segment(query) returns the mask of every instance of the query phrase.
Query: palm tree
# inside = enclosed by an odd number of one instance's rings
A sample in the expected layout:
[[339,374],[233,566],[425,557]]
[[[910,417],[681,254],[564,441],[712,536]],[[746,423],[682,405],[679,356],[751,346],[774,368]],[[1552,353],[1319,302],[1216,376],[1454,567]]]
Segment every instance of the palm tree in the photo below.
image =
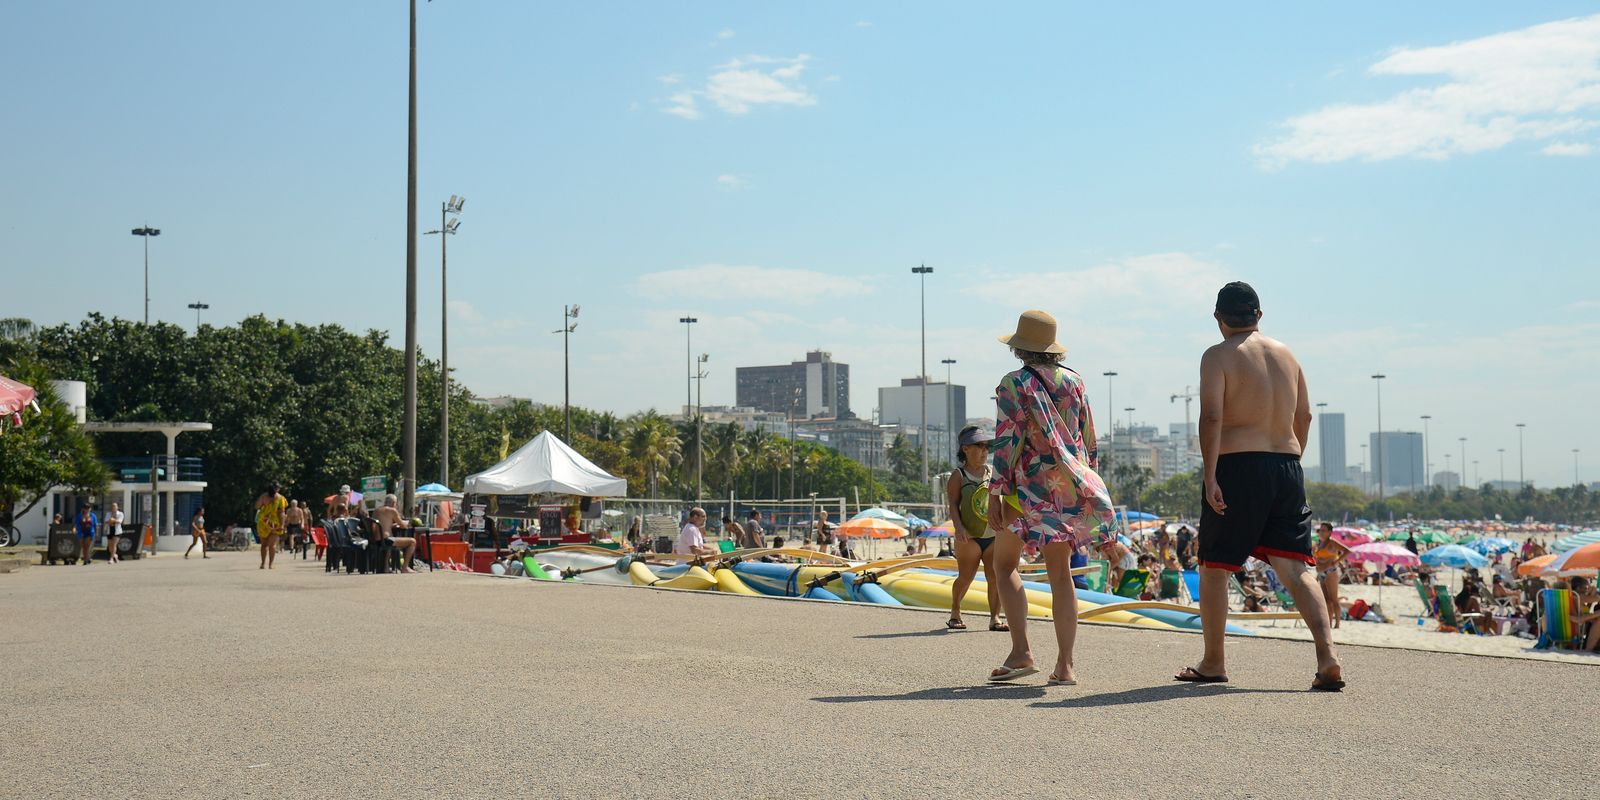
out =
[[722,484],[730,495],[734,492],[736,479],[745,455],[743,432],[739,424],[734,422],[713,426],[707,442],[710,450],[714,455],[712,463],[716,465],[715,473],[723,478]]
[[661,471],[669,469],[681,461],[682,443],[671,423],[653,412],[648,412],[635,418],[628,440],[629,454],[642,465],[646,473],[649,496],[655,498],[657,478]]

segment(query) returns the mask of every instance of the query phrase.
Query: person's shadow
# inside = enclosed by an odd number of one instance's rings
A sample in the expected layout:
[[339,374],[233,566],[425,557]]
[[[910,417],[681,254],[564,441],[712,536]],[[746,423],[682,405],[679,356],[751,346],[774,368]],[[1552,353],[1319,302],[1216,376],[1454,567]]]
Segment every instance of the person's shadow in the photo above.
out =
[[939,628],[938,629],[904,632],[883,633],[859,635],[852,638],[868,640],[929,637],[942,636],[966,632],[966,630],[960,629]]
[[1214,697],[1249,694],[1303,694],[1305,690],[1247,688],[1225,683],[1174,683],[1142,687],[1115,692],[1071,696],[1052,701],[1030,704],[1036,708],[1096,708],[1158,702],[1193,697]]
[[963,700],[1003,700],[1038,699],[1046,696],[1045,687],[1034,685],[997,683],[981,685],[922,689],[902,694],[814,697],[812,701],[827,703],[854,703],[896,701]]

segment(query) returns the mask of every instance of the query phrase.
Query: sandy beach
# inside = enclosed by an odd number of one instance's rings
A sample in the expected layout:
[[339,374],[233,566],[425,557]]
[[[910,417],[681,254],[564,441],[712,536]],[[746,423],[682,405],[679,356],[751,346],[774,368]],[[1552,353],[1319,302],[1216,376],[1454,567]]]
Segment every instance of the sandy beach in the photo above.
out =
[[[1337,696],[1308,693],[1312,654],[1303,643],[1260,637],[1230,639],[1232,684],[1206,687],[1172,683],[1169,675],[1199,655],[1196,634],[1086,625],[1079,636],[1079,687],[985,686],[981,678],[1005,650],[1004,637],[984,631],[945,632],[935,612],[624,587],[551,584],[459,574],[328,576],[316,562],[289,561],[260,572],[249,555],[223,553],[206,562],[165,556],[114,566],[35,568],[0,577],[9,678],[0,691],[9,725],[0,759],[0,797],[270,797],[281,800],[357,794],[401,798],[537,796],[546,797],[931,797],[996,794],[1096,797],[1319,797],[1506,796],[1536,789],[1544,797],[1588,797],[1592,771],[1573,752],[1571,720],[1600,714],[1600,671],[1577,665],[1359,647],[1342,653],[1351,687]],[[1421,769],[1438,755],[1421,742],[1444,732],[1451,752],[1492,752],[1494,758],[1457,760],[1447,769]],[[1048,625],[1034,627],[1039,653],[1054,652]],[[1527,714],[1528,700],[1542,696],[1559,714]],[[1460,726],[1463,714],[1495,724]]]

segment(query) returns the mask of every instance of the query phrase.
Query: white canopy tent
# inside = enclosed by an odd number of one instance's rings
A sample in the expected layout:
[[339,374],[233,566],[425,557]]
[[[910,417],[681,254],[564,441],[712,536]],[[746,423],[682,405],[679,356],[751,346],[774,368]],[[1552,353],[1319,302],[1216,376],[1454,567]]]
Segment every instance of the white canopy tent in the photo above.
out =
[[585,458],[549,431],[545,431],[517,450],[500,463],[482,472],[470,475],[465,480],[464,492],[468,494],[499,495],[519,495],[551,493],[593,497],[625,497],[627,492],[627,480],[611,475]]

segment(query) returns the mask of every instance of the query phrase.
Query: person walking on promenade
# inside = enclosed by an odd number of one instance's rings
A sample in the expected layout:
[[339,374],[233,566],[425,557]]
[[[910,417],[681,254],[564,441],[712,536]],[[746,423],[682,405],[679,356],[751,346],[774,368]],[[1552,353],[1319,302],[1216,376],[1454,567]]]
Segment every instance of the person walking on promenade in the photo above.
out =
[[951,612],[946,627],[953,629],[966,629],[961,612],[961,605],[980,565],[985,575],[990,631],[1008,631],[1009,627],[1001,621],[999,591],[993,565],[995,533],[988,525],[989,482],[992,471],[989,461],[990,443],[995,437],[977,426],[966,426],[959,435],[958,467],[952,472],[946,488],[947,507],[955,510],[951,517],[955,542],[954,553],[959,571],[952,586]]
[[1227,681],[1224,647],[1230,573],[1240,571],[1249,556],[1268,561],[1290,593],[1315,642],[1316,670],[1312,690],[1339,691],[1345,684],[1332,644],[1330,615],[1312,569],[1315,561],[1301,461],[1312,418],[1305,375],[1289,347],[1258,332],[1261,309],[1257,294],[1247,283],[1233,282],[1219,290],[1214,315],[1224,340],[1208,349],[1201,358],[1199,439],[1203,458],[1203,499],[1199,529],[1200,601],[1204,646],[1203,659],[1173,676],[1179,681],[1211,683]]
[[92,550],[94,538],[100,522],[92,504],[86,504],[81,510],[75,524],[79,545],[81,564],[86,565],[90,564],[92,559]]
[[[989,681],[1009,681],[1038,672],[1027,636],[1027,599],[1017,567],[1024,550],[1043,552],[1054,600],[1054,624],[1059,651],[1049,682],[1055,685],[1076,685],[1073,656],[1077,624],[1077,596],[1070,572],[1072,551],[1092,538],[1113,536],[1113,503],[1096,469],[1098,463],[1095,432],[1082,377],[1061,365],[1066,349],[1056,341],[1057,320],[1044,311],[1030,310],[1020,315],[1015,333],[999,338],[1022,363],[1022,367],[1004,376],[996,388],[997,416],[990,492],[988,526],[996,530],[994,572],[1011,631],[1012,648],[1000,666],[990,673]],[[1007,497],[1014,494],[1021,511],[1009,505]]]
[[123,525],[126,517],[121,510],[118,503],[113,502],[106,516],[107,533],[106,538],[108,557],[108,563],[120,563],[118,552],[119,541],[123,534]]
[[257,534],[260,541],[261,562],[259,568],[264,569],[272,568],[279,540],[284,532],[287,506],[287,500],[279,493],[280,485],[274,482],[256,500]]
[[1348,553],[1348,548],[1334,538],[1332,523],[1324,522],[1319,525],[1314,556],[1316,560],[1316,574],[1333,628],[1339,628],[1342,623],[1339,616],[1340,604],[1340,564]]
[[184,558],[188,558],[190,552],[197,544],[201,547],[202,558],[208,558],[205,527],[205,510],[203,506],[197,509],[191,520],[191,543],[185,552]]
[[301,538],[304,534],[306,517],[301,508],[301,504],[291,499],[286,501],[285,522],[285,532],[279,548],[292,553],[299,547]]

